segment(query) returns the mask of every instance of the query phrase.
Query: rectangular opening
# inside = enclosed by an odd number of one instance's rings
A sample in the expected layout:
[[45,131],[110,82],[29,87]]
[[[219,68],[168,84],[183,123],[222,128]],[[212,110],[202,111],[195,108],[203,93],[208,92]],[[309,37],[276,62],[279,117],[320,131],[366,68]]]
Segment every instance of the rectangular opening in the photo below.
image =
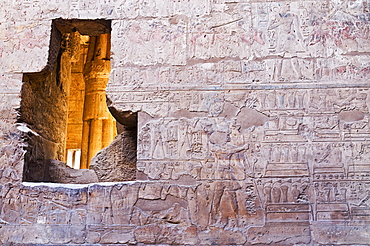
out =
[[[129,134],[133,126],[123,126],[117,122],[108,109],[105,90],[109,79],[110,69],[110,40],[111,22],[106,20],[65,20],[59,19],[53,21],[48,66],[41,72],[24,74],[22,92],[22,98],[19,121],[26,123],[34,132],[28,134],[26,141],[28,145],[25,160],[23,181],[41,181],[67,183],[71,183],[71,177],[76,177],[73,183],[85,183],[103,181],[119,181],[136,179],[132,170],[121,175],[116,166],[123,162],[118,159],[113,161],[110,155],[115,145],[120,146],[125,144],[130,146],[130,165],[126,164],[127,168],[136,169],[136,135]],[[99,170],[116,173],[114,180],[107,179]],[[112,148],[100,154],[100,158],[95,157],[101,150],[109,146],[115,140]],[[91,161],[95,164],[93,170],[78,170],[81,169],[89,169]],[[90,176],[92,180],[86,180],[86,176]],[[115,138],[119,132],[122,136]],[[124,135],[128,139],[121,139]],[[131,140],[131,144],[126,143]],[[135,160],[133,165],[133,155]]]

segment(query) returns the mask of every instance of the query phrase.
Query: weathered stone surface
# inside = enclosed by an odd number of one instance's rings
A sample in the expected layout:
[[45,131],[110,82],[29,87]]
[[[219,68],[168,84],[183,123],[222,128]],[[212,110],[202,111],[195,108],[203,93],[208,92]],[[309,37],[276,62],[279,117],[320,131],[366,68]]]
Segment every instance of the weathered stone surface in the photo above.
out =
[[58,183],[80,184],[93,183],[99,182],[98,178],[96,174],[93,170],[83,169],[74,169],[68,166],[63,162],[55,160],[50,160],[49,167],[49,173],[50,181]]
[[[96,1],[23,0],[25,1],[0,1],[0,244],[83,245],[311,245],[369,245],[370,197],[370,133],[369,122],[370,92],[369,85],[370,71],[369,0],[342,1],[334,0],[249,1],[209,0],[180,1],[164,0],[136,1],[132,0]],[[77,30],[90,35],[111,32],[111,53],[98,48],[94,54],[110,61],[111,70],[107,91],[108,108],[125,127],[137,129],[133,142],[126,142],[125,132],[96,156],[92,164],[101,181],[123,181],[138,171],[138,181],[93,184],[42,184],[22,182],[44,180],[49,166],[43,160],[65,158],[64,148],[67,85],[57,79],[66,79],[76,67],[58,66],[58,60],[66,59],[66,55],[57,56],[63,49],[76,63],[78,53],[57,42],[61,38],[51,24],[56,18],[63,33]],[[37,171],[29,173],[28,165],[35,165]],[[20,98],[22,85],[25,97]],[[104,105],[105,95],[99,98]],[[22,73],[33,73],[22,78]]]
[[94,170],[97,175],[100,182],[114,182],[126,180],[134,180],[136,175],[136,135],[136,131],[128,131],[126,130],[117,136],[111,144],[106,148],[100,151],[92,160],[90,164],[90,169]]
[[242,245],[246,243],[246,238],[241,232],[222,229],[220,228],[210,228],[210,230],[199,233],[199,235],[200,243],[206,245]]
[[360,121],[364,119],[365,115],[363,112],[357,110],[354,110],[350,111],[343,111],[339,113],[339,119],[340,119],[346,122],[351,122]]
[[[148,225],[143,227],[139,227],[135,230],[135,234],[136,240],[145,244],[149,244],[160,245],[165,244],[169,245],[190,244],[196,244],[197,240],[194,233],[189,232],[189,230],[184,231],[183,229],[177,226],[171,225]],[[190,228],[194,230],[194,227]]]
[[289,223],[291,224],[284,223],[280,223],[282,224],[268,225],[261,228],[253,227],[249,229],[247,235],[249,243],[254,244],[260,244],[265,245],[270,244],[275,245],[273,244],[282,245],[300,245],[298,244],[308,245],[311,241],[311,237],[309,228],[305,225],[301,225],[297,223]]
[[109,21],[101,20],[96,21],[92,22],[88,20],[77,20],[79,19],[71,20],[64,20],[58,19],[54,21],[56,26],[61,32],[67,33],[68,32],[73,32],[77,29],[78,32],[82,35],[98,36],[102,34],[110,33],[110,29],[111,29]]
[[316,223],[313,227],[314,229],[312,237],[318,244],[324,244],[329,241],[332,243],[340,245],[350,244],[354,244],[365,245],[370,243],[369,232],[366,228],[369,229],[369,224],[363,225],[350,225],[346,226],[342,224],[338,223],[328,223]]
[[107,244],[121,244],[128,243],[133,244],[135,243],[135,239],[133,233],[123,233],[111,232],[103,235],[100,241],[100,243]]

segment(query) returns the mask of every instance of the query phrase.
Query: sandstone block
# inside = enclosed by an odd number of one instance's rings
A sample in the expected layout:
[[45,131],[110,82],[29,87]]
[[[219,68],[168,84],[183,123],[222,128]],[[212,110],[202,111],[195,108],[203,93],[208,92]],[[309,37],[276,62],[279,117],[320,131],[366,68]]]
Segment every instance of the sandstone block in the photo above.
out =
[[136,175],[136,136],[134,132],[124,131],[123,133],[119,134],[111,144],[106,148],[100,151],[92,160],[90,164],[90,169],[95,171],[97,175],[100,182],[114,182],[126,180],[134,180]]
[[246,243],[246,238],[241,232],[224,229],[215,227],[211,228],[209,229],[211,230],[199,232],[198,236],[200,240],[201,244],[210,245],[241,245],[245,243]]
[[75,169],[71,168],[64,163],[60,161],[54,160],[50,160],[49,168],[49,172],[50,180],[53,182],[59,183],[80,184],[94,183],[98,182],[98,178],[96,174],[93,170],[81,169]]

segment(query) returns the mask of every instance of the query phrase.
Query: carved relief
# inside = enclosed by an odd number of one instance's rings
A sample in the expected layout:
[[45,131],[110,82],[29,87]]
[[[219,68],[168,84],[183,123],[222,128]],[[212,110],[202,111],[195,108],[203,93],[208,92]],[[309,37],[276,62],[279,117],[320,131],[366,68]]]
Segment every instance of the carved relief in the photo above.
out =
[[[370,215],[370,186],[369,69],[370,28],[368,22],[369,0],[339,1],[335,0],[251,1],[213,0],[176,1],[86,0],[64,2],[60,0],[24,0],[20,1],[3,1],[0,13],[0,71],[1,102],[0,143],[0,244],[35,244],[56,245],[60,244],[231,245],[267,244],[302,245],[364,245],[370,244],[367,232]],[[19,91],[22,84],[21,73],[41,71],[56,52],[58,44],[50,46],[50,20],[58,18],[67,19],[112,19],[112,68],[107,93],[111,106],[118,111],[138,112],[138,182],[69,186],[21,183],[23,160],[23,144],[19,130],[26,134],[28,129],[22,125],[13,126],[19,104]]]

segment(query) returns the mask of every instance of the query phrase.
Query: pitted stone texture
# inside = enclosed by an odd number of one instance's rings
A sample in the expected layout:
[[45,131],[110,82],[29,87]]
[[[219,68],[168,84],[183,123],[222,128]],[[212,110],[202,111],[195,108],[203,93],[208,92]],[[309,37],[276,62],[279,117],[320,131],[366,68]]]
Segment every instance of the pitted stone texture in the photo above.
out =
[[118,135],[108,147],[100,151],[92,160],[90,164],[90,169],[94,170],[97,175],[100,182],[114,182],[128,180],[135,180],[136,174],[136,130],[130,131],[125,130],[125,131]]
[[49,171],[49,177],[51,182],[59,183],[74,184],[81,184],[94,183],[99,182],[98,177],[94,171],[93,170],[83,169],[74,169],[68,166],[63,162],[56,160],[50,160],[49,165],[48,163]]
[[[51,30],[51,21],[47,20],[33,20],[31,21],[24,21],[11,24],[11,22],[4,22],[0,28],[0,32],[4,35],[0,35],[0,40],[3,45],[0,49],[0,71],[5,73],[10,72],[38,72],[45,68],[47,64]],[[33,59],[17,59],[20,57],[26,57],[24,56],[33,57]],[[30,28],[23,28],[27,26]]]
[[[368,245],[370,209],[369,197],[370,181],[369,109],[370,105],[369,73],[369,0],[344,1],[326,0],[261,1],[199,0],[192,1],[152,0],[145,1],[123,0],[110,1],[72,0],[66,2],[54,0],[30,0],[26,1],[2,1],[0,11],[0,70],[4,72],[1,76],[1,117],[0,224],[1,244],[62,244],[213,245]],[[111,73],[107,93],[111,109],[121,113],[138,113],[137,132],[137,168],[142,180],[135,182],[104,183],[97,185],[20,185],[24,151],[17,131],[12,128],[16,114],[22,71],[38,72],[47,65],[48,52],[54,54],[49,44],[51,20],[56,18],[70,19],[112,19]],[[115,151],[107,150],[99,159],[110,162]]]

